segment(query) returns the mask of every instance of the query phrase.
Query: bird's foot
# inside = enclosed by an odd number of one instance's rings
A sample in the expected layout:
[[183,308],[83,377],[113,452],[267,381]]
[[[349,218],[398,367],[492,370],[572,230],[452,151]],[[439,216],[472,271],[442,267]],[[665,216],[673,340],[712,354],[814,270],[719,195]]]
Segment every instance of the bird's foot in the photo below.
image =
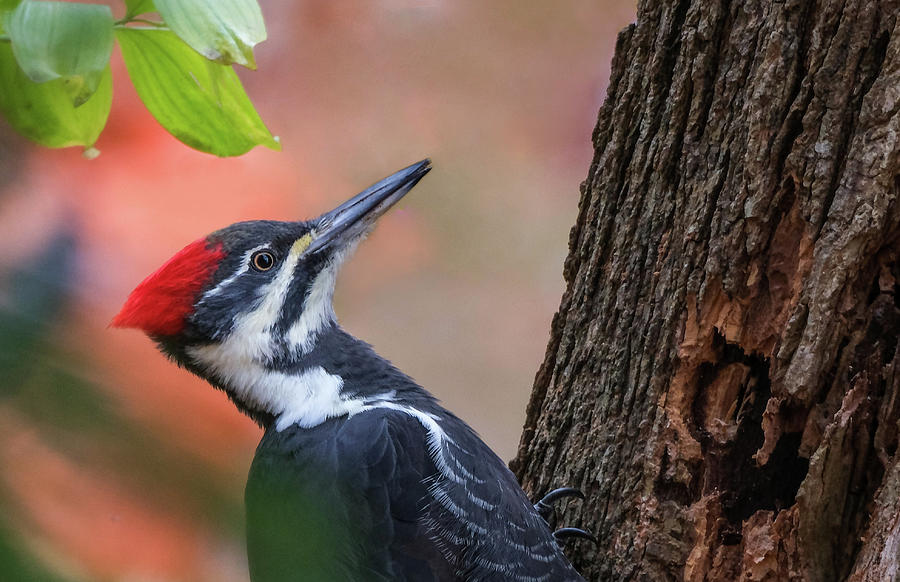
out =
[[[548,524],[551,529],[555,526],[555,508],[553,504],[562,499],[569,497],[575,497],[579,499],[585,499],[583,492],[576,488],[570,487],[563,487],[551,491],[534,504],[534,508],[538,513]],[[554,538],[561,544],[571,539],[584,539],[589,540],[596,544],[598,543],[597,538],[588,531],[573,527],[563,527],[553,532]]]
[[544,520],[550,522],[554,515],[555,509],[552,504],[561,499],[569,497],[576,497],[583,500],[585,496],[579,489],[571,487],[564,487],[552,490],[534,504],[534,508]]
[[553,535],[560,544],[570,539],[585,539],[590,541],[597,545],[599,543],[596,537],[588,531],[572,527],[564,527],[553,532]]

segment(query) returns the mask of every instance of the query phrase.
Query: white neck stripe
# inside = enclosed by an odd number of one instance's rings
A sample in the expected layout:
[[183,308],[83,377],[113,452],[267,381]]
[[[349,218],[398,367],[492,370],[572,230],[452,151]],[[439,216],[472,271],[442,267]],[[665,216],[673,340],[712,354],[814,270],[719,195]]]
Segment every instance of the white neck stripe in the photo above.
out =
[[336,321],[332,301],[337,272],[340,265],[340,257],[336,257],[318,273],[304,302],[302,313],[298,319],[291,325],[285,336],[288,344],[295,354],[302,354],[309,353],[315,345],[316,336],[329,324]]

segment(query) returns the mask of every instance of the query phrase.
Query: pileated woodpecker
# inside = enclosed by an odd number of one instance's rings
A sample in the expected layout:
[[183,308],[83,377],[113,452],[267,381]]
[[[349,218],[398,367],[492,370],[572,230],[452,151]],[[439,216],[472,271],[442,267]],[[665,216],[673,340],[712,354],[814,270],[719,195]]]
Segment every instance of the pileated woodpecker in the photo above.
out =
[[558,540],[568,535],[588,537],[583,531],[565,527],[554,536],[548,523],[550,503],[563,496],[581,494],[571,489],[556,490],[533,506],[510,471],[468,425],[444,408],[422,387],[337,324],[331,302],[336,276],[342,262],[373,227],[376,219],[397,202],[431,169],[427,159],[384,179],[316,220],[296,222],[253,221],[234,224],[186,246],[133,291],[112,325],[144,330],[168,357],[226,393],[237,406],[265,429],[252,464],[245,493],[250,574],[253,582],[346,581],[583,581],[565,558]]

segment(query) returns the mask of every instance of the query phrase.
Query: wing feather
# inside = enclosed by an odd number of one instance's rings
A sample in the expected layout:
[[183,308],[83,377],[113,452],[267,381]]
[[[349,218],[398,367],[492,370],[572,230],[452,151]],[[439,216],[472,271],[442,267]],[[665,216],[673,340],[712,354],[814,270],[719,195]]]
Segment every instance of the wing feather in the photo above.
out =
[[267,431],[254,459],[246,491],[249,558],[253,582],[324,581],[476,582],[499,581],[582,581],[566,560],[546,524],[535,511],[508,468],[464,423],[448,413],[423,413],[395,407],[386,407],[327,421],[312,429],[288,428],[281,432]]

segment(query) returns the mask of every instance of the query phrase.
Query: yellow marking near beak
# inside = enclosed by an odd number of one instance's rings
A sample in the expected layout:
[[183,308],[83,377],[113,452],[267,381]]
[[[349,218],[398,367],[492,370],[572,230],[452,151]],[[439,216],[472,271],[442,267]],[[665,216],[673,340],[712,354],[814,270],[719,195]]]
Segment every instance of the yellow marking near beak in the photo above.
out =
[[312,236],[308,233],[303,236],[295,241],[292,246],[289,252],[289,256],[294,257],[299,257],[310,245],[312,241]]

